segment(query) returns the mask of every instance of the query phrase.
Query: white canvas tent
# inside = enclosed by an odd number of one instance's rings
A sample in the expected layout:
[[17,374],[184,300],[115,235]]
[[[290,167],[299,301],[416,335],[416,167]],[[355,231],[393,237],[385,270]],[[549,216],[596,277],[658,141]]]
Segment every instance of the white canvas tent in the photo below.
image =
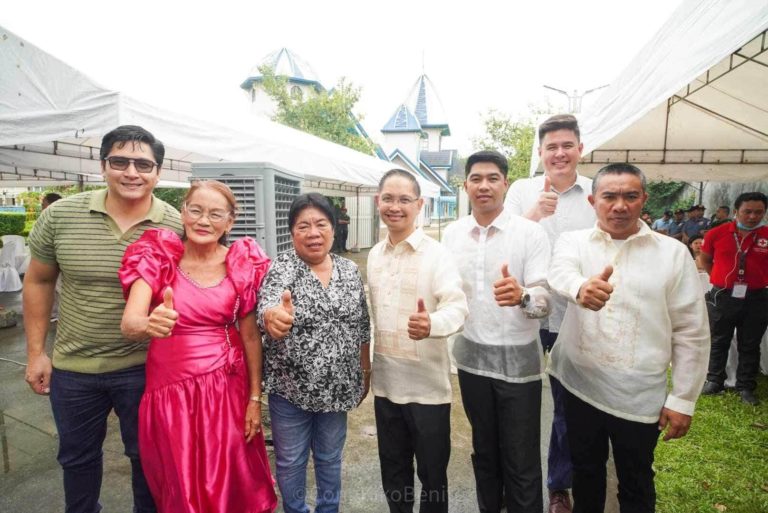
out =
[[580,118],[585,151],[580,171],[590,175],[608,162],[635,162],[650,178],[695,181],[758,181],[768,179],[768,0],[686,0],[595,103]]
[[[188,180],[191,163],[224,161],[267,162],[302,176],[307,187],[336,196],[350,196],[372,193],[382,174],[393,166],[389,163],[299,131],[265,120],[243,115],[218,123],[199,120],[151,106],[101,86],[80,72],[0,26],[0,181],[10,186],[43,185],[53,182],[101,183],[98,150],[101,138],[106,132],[119,125],[134,124],[147,128],[164,142],[167,152],[161,176],[161,186],[185,185]],[[440,194],[437,186],[422,180],[422,190],[431,198]]]

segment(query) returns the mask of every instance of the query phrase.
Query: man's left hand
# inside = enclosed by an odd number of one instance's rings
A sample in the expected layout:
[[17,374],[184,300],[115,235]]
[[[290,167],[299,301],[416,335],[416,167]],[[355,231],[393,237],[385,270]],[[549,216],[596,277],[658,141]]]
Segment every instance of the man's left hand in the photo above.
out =
[[663,431],[667,429],[662,440],[666,441],[677,438],[681,438],[687,434],[691,424],[692,417],[669,409],[665,407],[661,411],[659,422],[659,431]]
[[508,264],[503,264],[501,270],[502,278],[493,283],[494,291],[494,296],[496,301],[499,306],[516,306],[520,304],[524,293],[523,289],[514,277],[510,275],[508,268]]

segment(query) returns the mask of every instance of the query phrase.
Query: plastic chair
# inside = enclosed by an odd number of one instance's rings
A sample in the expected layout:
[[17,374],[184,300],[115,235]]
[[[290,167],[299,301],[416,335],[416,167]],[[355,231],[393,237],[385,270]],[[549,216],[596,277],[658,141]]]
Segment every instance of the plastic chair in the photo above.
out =
[[19,235],[5,235],[1,237],[3,244],[3,250],[7,249],[10,250],[13,255],[12,264],[20,275],[25,274],[30,262],[30,256],[28,248],[26,247],[24,238]]
[[12,245],[10,248],[4,247],[0,252],[0,292],[6,292],[17,291],[22,288],[22,282],[15,266],[16,258],[15,250]]

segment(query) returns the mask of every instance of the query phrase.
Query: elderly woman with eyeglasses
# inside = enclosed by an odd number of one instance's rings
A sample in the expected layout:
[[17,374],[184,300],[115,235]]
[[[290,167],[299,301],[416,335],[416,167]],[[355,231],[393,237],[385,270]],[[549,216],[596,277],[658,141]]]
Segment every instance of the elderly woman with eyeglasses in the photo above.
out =
[[260,424],[262,357],[261,339],[254,312],[258,290],[270,261],[253,239],[244,238],[227,247],[226,238],[233,225],[236,208],[235,197],[227,186],[214,180],[193,182],[181,210],[184,239],[167,230],[150,230],[127,249],[119,275],[128,300],[121,327],[125,336],[135,340],[151,338],[146,366],[146,388],[139,408],[139,449],[144,473],[160,513],[257,513],[274,511],[277,502]]
[[369,354],[370,328],[369,317],[361,275],[353,262],[330,252],[334,239],[334,213],[328,201],[316,192],[296,197],[289,210],[289,223],[294,249],[278,257],[272,265],[259,292],[258,320],[264,331],[264,386],[269,395],[269,409],[276,461],[276,474],[285,513],[304,513],[309,511],[306,501],[306,470],[310,449],[313,453],[317,490],[315,512],[329,513],[338,511],[341,487],[341,459],[346,436],[347,413],[361,402],[369,390],[371,364]]

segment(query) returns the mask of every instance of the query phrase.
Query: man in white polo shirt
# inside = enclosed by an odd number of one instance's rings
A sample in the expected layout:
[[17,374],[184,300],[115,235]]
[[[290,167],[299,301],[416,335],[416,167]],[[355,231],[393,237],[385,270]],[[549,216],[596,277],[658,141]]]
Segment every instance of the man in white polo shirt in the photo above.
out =
[[[583,149],[577,119],[571,114],[551,116],[538,127],[539,154],[544,171],[543,176],[515,181],[510,187],[505,200],[505,210],[539,223],[546,232],[553,248],[560,234],[569,231],[593,227],[595,223],[595,212],[588,200],[591,189],[592,180],[578,174],[577,167]],[[554,407],[548,458],[547,486],[549,490],[549,513],[571,513],[571,504],[568,491],[571,487],[572,471],[565,419],[563,389],[557,379],[549,376]],[[550,315],[541,321],[540,338],[545,351],[550,351],[556,341],[567,303],[566,299],[553,293]]]
[[472,461],[475,475],[478,506],[480,513],[498,513],[504,508],[511,513],[541,513],[543,508],[540,442],[540,418],[543,369],[543,355],[538,338],[539,318],[549,313],[549,292],[544,288],[550,257],[550,248],[546,233],[537,223],[509,213],[504,208],[504,194],[508,187],[506,157],[494,151],[479,151],[470,156],[465,167],[465,187],[473,212],[446,227],[443,242],[456,259],[469,305],[469,312],[462,336],[458,337],[453,347],[464,408],[471,425],[473,448]]
[[[595,175],[590,198],[598,218],[597,227],[562,234],[556,245],[548,278],[550,287],[570,299],[557,343],[553,348],[548,372],[559,379],[565,389],[566,417],[573,470],[574,512],[602,512],[606,495],[606,464],[610,440],[618,479],[618,500],[622,512],[647,513],[655,512],[653,457],[660,430],[666,430],[665,440],[685,436],[706,375],[710,342],[706,308],[697,269],[686,247],[674,239],[652,231],[639,217],[647,198],[644,174],[632,164],[619,163],[606,166]],[[671,365],[672,389],[667,394],[667,373]]]
[[382,177],[376,199],[381,218],[388,228],[388,236],[369,251],[367,272],[375,330],[372,384],[382,481],[390,513],[411,513],[414,506],[414,456],[421,485],[420,513],[448,513],[447,467],[450,455],[450,411],[452,396],[450,377],[450,363],[446,337],[460,330],[467,313],[466,297],[461,287],[461,279],[452,258],[439,242],[426,235],[415,223],[423,204],[419,185],[414,176],[404,170],[392,169]]

